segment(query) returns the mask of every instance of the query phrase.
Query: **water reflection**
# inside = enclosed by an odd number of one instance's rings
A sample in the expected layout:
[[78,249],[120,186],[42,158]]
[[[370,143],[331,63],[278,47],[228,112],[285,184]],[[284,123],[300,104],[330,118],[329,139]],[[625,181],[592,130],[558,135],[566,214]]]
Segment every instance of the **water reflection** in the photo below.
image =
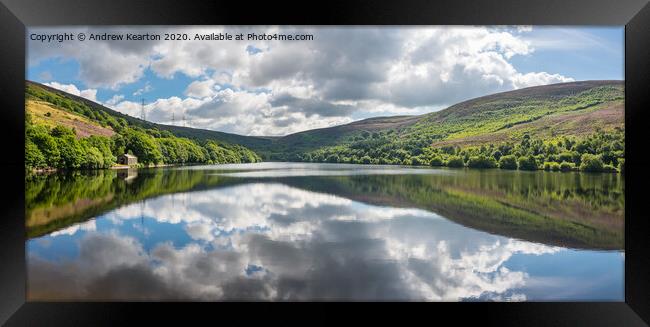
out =
[[[623,300],[623,258],[620,252],[569,249],[549,242],[543,244],[469,228],[453,221],[431,209],[437,198],[430,199],[424,206],[413,193],[431,195],[423,190],[439,185],[448,191],[454,188],[453,179],[444,178],[437,184],[418,176],[379,176],[358,180],[348,177],[252,179],[248,177],[215,181],[214,171],[201,176],[191,190],[132,200],[83,222],[71,224],[28,241],[28,295],[30,299],[263,300],[420,300],[443,301],[474,300]],[[389,196],[382,183],[392,183],[401,197]],[[143,184],[141,172],[129,185]],[[471,190],[472,184],[466,180],[462,185]]]

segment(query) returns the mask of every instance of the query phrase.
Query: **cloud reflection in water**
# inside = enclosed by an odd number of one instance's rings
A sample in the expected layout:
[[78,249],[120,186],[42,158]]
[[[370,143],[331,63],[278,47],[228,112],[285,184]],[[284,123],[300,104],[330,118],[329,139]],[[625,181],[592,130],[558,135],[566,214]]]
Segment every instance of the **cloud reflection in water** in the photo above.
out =
[[[461,226],[433,213],[417,209],[372,206],[333,195],[311,192],[276,183],[252,183],[220,189],[168,195],[125,206],[88,222],[30,241],[29,248],[29,299],[206,300],[427,300],[435,301],[482,300],[526,300],[525,287],[533,279],[527,271],[508,269],[507,262],[515,255],[530,257],[558,254],[569,250],[496,236]],[[66,257],[55,257],[41,245],[43,238],[64,247],[75,247],[79,250]]]

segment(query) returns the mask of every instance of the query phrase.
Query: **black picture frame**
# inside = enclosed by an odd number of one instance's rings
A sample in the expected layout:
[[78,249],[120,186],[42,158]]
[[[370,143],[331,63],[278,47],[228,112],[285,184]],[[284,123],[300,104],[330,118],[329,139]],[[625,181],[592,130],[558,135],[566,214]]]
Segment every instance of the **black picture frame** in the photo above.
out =
[[[83,1],[65,0],[41,2],[33,0],[0,0],[0,121],[0,137],[4,149],[0,162],[5,192],[0,204],[0,322],[9,325],[120,325],[132,323],[134,318],[186,321],[194,314],[230,314],[234,308],[232,303],[131,303],[25,302],[25,292],[24,159],[24,91],[26,47],[25,26],[62,25],[233,25],[265,24],[282,25],[615,25],[625,25],[625,123],[626,127],[625,302],[429,303],[398,304],[399,309],[409,312],[401,315],[401,324],[418,317],[432,321],[450,321],[462,325],[470,321],[483,324],[553,326],[644,326],[650,322],[650,271],[648,202],[643,191],[648,178],[648,159],[644,158],[650,102],[648,98],[650,87],[650,5],[647,0],[609,1],[605,0],[465,1],[454,0],[436,1],[332,1],[315,3],[160,1]],[[311,304],[252,303],[244,304],[248,320],[276,318],[290,322],[289,313],[312,311],[319,323],[336,322],[343,313],[363,312],[362,322],[371,317],[384,319],[395,314],[393,309],[374,308],[387,305],[382,303],[361,306],[357,304],[316,306]]]

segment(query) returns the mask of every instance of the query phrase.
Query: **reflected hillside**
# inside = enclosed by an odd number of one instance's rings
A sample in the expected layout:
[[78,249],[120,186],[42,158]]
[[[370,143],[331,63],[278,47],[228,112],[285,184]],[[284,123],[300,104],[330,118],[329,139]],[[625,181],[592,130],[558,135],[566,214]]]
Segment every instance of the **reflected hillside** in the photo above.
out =
[[38,237],[86,220],[127,204],[166,194],[223,187],[254,182],[271,181],[310,191],[330,194],[375,205],[424,209],[466,226],[500,235],[557,246],[591,249],[623,249],[624,195],[624,179],[618,174],[595,174],[503,171],[497,170],[427,170],[433,173],[411,168],[393,168],[401,174],[346,174],[345,170],[329,170],[336,172],[335,176],[301,176],[276,170],[268,177],[261,173],[251,177],[233,177],[238,171],[219,171],[212,169],[166,169],[138,170],[137,176],[111,171],[101,171],[94,173],[77,173],[68,175],[32,176],[26,181],[26,221],[28,238]]
[[428,175],[397,175],[355,176],[303,179],[288,179],[284,181],[290,185],[319,192],[325,192],[372,204],[399,207],[416,207],[434,212],[446,218],[469,227],[506,236],[553,245],[566,247],[595,249],[623,249],[624,229],[624,179],[616,174],[570,174],[539,172],[517,172],[462,170],[450,174]]
[[27,236],[31,238],[40,236],[88,219],[124,205],[160,195],[199,189],[204,189],[222,184],[218,175],[209,175],[203,171],[181,170],[147,169],[141,169],[136,172],[131,172],[111,170],[85,171],[76,171],[68,174],[34,175],[29,176],[26,181],[26,218]]

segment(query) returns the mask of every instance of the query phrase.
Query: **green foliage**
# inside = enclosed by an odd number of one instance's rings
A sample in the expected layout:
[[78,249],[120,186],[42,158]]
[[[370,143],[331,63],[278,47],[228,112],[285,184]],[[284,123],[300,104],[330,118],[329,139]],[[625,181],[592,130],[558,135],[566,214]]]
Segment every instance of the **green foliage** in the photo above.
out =
[[421,156],[416,156],[411,158],[411,165],[418,166],[429,165],[429,164],[426,159]]
[[464,167],[464,162],[462,158],[458,156],[450,156],[447,161],[447,164],[445,164],[449,167]]
[[587,153],[584,153],[581,158],[580,170],[590,172],[600,172],[605,171],[603,162],[600,156]]
[[331,154],[327,156],[326,162],[331,163],[336,163],[340,162],[339,156],[335,154]]
[[499,168],[503,169],[516,170],[517,168],[517,160],[515,156],[513,155],[504,155],[506,156],[501,156],[499,160]]
[[[438,148],[432,148],[427,143],[406,141],[398,138],[392,138],[392,133],[383,132],[377,133],[375,138],[371,139],[372,143],[360,137],[358,142],[325,147],[303,154],[294,154],[297,161],[326,162],[335,155],[339,158],[338,162],[417,165],[428,165],[436,166],[448,164],[453,155],[452,166],[457,167],[464,166],[466,162],[469,167],[483,168],[499,166],[504,169],[517,169],[517,164],[521,159],[524,163],[519,169],[526,170],[538,170],[540,164],[548,162],[549,171],[556,167],[553,162],[559,164],[563,162],[573,163],[576,167],[580,167],[582,155],[586,153],[601,155],[603,162],[617,168],[624,155],[624,131],[620,129],[609,131],[597,131],[591,134],[579,137],[571,136],[565,136],[549,139],[539,139],[528,134],[523,134],[519,142],[506,142],[498,144],[487,144],[482,146],[456,147],[446,146]],[[364,160],[359,158],[369,157]],[[463,163],[458,162],[458,157]]]
[[575,166],[574,163],[570,163],[570,162],[563,161],[560,165],[560,171],[565,172],[571,171],[574,170]]
[[617,170],[614,166],[609,164],[605,164],[604,166],[603,164],[603,172],[617,172]]
[[545,171],[560,171],[560,164],[556,162],[544,162],[544,163],[543,167]]
[[489,157],[484,155],[480,155],[478,156],[474,156],[470,157],[467,166],[471,168],[496,168],[497,164],[496,160],[492,157]]
[[57,166],[57,167],[69,169],[79,169],[85,161],[85,157],[86,153],[80,142],[72,135],[68,134],[60,137],[55,137],[60,153],[60,161]]
[[135,154],[142,165],[159,164],[225,163],[258,162],[262,159],[251,150],[240,145],[220,144],[212,140],[200,141],[175,136],[171,131],[159,130],[154,127],[145,128],[142,124],[134,124],[122,117],[113,116],[103,109],[91,108],[84,102],[65,97],[59,94],[28,84],[26,94],[51,103],[73,113],[85,116],[105,126],[110,126],[116,133],[112,137],[94,136],[78,138],[75,130],[58,125],[51,129],[42,125],[34,125],[30,115],[26,114],[25,163],[27,169],[53,168],[66,169],[93,169],[108,168],[115,164],[117,156],[126,153]]
[[537,170],[538,168],[536,160],[534,156],[523,156],[519,158],[518,159],[518,166],[520,170]]
[[444,164],[444,162],[441,156],[437,155],[436,155],[431,158],[430,163],[431,166],[443,166]]
[[31,167],[36,168],[42,168],[46,166],[46,162],[45,157],[39,149],[37,145],[30,140],[27,140],[25,146],[25,165],[27,169]]
[[26,145],[32,143],[37,146],[37,147],[44,157],[45,162],[45,166],[54,167],[59,167],[60,159],[60,153],[58,143],[54,137],[50,135],[49,130],[44,126],[36,126],[28,125],[26,128]]
[[157,164],[162,162],[162,154],[158,145],[154,138],[145,133],[135,130],[129,129],[124,135],[126,143],[125,147],[127,151],[132,151],[132,153],[138,157],[138,162],[146,165],[151,164]]
[[83,140],[87,143],[88,151],[92,151],[96,150],[101,156],[101,161],[96,168],[107,168],[111,166],[116,160],[116,156],[113,155],[111,148],[113,147],[113,143],[112,139],[104,137],[95,136],[91,136]]

